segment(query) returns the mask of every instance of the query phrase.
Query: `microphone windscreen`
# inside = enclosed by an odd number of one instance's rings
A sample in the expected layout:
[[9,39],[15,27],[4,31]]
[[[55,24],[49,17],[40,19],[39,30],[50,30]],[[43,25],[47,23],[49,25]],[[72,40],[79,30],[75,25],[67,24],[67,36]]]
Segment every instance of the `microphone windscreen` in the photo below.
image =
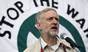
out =
[[76,43],[73,43],[75,42],[68,37],[66,37],[65,40],[69,43],[71,43],[69,44],[73,47],[71,48],[77,47]]

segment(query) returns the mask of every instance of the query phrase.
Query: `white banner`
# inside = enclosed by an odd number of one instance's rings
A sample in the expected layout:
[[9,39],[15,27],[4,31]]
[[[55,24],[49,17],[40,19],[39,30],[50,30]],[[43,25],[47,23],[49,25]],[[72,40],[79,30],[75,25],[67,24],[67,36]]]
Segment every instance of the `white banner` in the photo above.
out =
[[88,43],[87,45],[88,41],[88,0],[0,0],[0,52],[23,52],[24,49],[28,46],[35,42],[39,37],[40,36],[36,34],[40,34],[39,33],[35,27],[35,20],[34,22],[35,18],[34,17],[36,13],[44,9],[45,8],[52,8],[56,9],[61,18],[60,21],[60,32],[59,34],[63,33],[67,35],[66,36],[70,37],[79,47],[80,52],[88,52]]

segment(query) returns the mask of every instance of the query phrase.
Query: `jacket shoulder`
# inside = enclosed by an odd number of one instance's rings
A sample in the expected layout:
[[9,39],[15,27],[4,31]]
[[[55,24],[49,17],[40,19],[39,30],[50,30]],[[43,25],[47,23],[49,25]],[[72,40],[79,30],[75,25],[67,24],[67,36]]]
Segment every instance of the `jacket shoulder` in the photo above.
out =
[[40,43],[41,42],[37,41],[35,43],[27,47],[24,51],[25,52],[35,52],[40,50]]

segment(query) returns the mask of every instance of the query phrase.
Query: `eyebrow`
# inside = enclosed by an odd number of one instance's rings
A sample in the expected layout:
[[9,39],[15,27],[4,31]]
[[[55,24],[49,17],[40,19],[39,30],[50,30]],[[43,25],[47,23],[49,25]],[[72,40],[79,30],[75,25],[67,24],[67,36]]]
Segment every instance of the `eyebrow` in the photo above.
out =
[[46,19],[50,20],[54,18],[58,21],[60,19],[55,17],[51,17]]

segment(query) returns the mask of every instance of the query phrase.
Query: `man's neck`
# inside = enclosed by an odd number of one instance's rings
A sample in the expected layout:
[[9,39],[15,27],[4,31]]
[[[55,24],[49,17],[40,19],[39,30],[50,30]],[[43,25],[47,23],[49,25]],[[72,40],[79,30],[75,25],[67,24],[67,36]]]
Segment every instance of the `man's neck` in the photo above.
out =
[[49,46],[57,44],[57,38],[56,37],[52,37],[44,35],[43,34],[42,38],[47,44]]

